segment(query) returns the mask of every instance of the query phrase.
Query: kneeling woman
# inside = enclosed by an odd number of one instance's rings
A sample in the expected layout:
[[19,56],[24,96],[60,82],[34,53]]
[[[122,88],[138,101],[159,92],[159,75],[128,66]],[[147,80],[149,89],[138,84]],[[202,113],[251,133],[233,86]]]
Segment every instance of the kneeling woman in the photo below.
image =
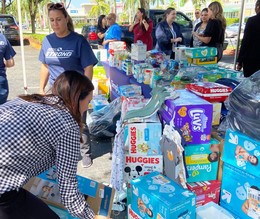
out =
[[47,170],[54,165],[57,167],[57,177],[62,203],[74,217],[89,219],[98,218],[104,218],[101,216],[95,216],[92,210],[86,202],[84,197],[79,191],[76,176],[78,160],[80,155],[81,123],[82,114],[88,109],[88,104],[91,99],[94,88],[93,84],[86,76],[74,71],[65,71],[56,80],[53,85],[51,94],[44,95],[36,94],[21,96],[0,106],[0,179],[0,219],[58,219],[59,217],[50,208],[34,195],[23,189],[23,186],[33,177]]

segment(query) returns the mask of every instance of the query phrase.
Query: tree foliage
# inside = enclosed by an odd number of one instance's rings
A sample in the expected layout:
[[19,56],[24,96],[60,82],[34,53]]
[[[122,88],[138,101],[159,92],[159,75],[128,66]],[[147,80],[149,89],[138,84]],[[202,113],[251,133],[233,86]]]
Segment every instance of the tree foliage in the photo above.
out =
[[92,7],[89,13],[89,16],[92,17],[97,18],[99,15],[104,14],[105,14],[105,15],[109,13],[110,9],[110,6],[103,0],[96,0],[96,2],[97,4],[93,6]]

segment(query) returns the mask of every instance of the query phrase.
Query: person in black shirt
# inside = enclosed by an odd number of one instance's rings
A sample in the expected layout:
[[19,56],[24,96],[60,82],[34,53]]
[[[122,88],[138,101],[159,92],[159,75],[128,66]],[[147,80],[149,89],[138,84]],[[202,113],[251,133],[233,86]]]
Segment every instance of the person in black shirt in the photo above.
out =
[[102,46],[102,45],[104,38],[105,33],[108,28],[106,25],[107,24],[106,17],[105,15],[100,15],[98,19],[97,31],[98,41],[98,45]]
[[236,68],[237,70],[241,70],[243,66],[244,77],[248,77],[250,76],[254,73],[259,70],[260,70],[260,39],[259,41],[260,35],[260,0],[257,0],[256,3],[255,7],[256,15],[249,18],[247,22],[245,27],[243,39],[241,45]]
[[224,37],[226,26],[226,20],[223,15],[223,9],[220,3],[216,1],[211,3],[208,7],[208,15],[210,19],[209,20],[206,29],[204,33],[204,36],[199,36],[199,34],[195,32],[192,32],[193,36],[197,37],[199,40],[203,42],[202,46],[216,47],[218,51],[217,57],[219,62],[222,57],[223,53],[223,49]]

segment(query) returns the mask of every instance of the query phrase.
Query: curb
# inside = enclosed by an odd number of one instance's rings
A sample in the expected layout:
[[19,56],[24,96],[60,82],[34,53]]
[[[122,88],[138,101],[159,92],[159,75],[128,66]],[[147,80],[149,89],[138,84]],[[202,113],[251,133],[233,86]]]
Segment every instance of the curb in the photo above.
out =
[[29,45],[38,50],[40,50],[42,45],[36,41],[30,38],[26,38],[24,39],[29,41]]

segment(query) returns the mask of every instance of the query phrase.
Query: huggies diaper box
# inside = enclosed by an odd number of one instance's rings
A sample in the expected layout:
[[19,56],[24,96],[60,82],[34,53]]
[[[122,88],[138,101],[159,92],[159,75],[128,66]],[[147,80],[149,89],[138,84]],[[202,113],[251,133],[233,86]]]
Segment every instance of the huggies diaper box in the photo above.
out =
[[229,129],[228,129],[226,133],[224,145],[224,149],[223,153],[222,158],[223,161],[232,165],[239,169],[240,169],[258,177],[260,177],[260,142],[253,139],[237,131],[233,131]]
[[224,176],[222,180],[221,192],[220,205],[239,217],[240,218],[247,219],[251,218],[256,219],[260,219],[260,178],[259,178],[239,169],[236,168],[224,162],[223,175]]
[[[31,179],[24,187],[26,189],[33,194],[48,204],[52,205],[55,207],[62,208],[62,211],[58,211],[63,215],[67,215],[65,216],[69,219],[75,218],[70,216],[68,212],[61,203],[61,199],[57,182],[57,174],[56,167],[52,167],[51,169],[42,173],[38,176]],[[115,191],[113,188],[97,182],[93,180],[79,176],[77,176],[78,186],[79,189],[82,194],[87,195],[86,201],[90,206],[93,211],[97,214],[102,215],[106,217],[110,217],[111,212],[112,208],[114,195]]]
[[157,155],[161,154],[159,142],[162,134],[162,126],[160,122],[156,122],[158,123],[131,123],[126,125],[125,130],[125,141],[126,147],[130,148],[129,149],[129,154],[132,155]]
[[163,171],[163,156],[161,155],[151,156],[131,155],[125,155],[124,177],[125,182],[130,182],[130,180],[137,178],[155,171],[162,173]]
[[196,194],[196,207],[198,207],[207,204],[205,203],[213,202],[217,204],[219,203],[220,191],[221,182],[217,180],[212,180],[210,181],[203,181],[199,182],[187,183],[187,185],[188,189]]
[[184,189],[180,186],[165,176],[157,172],[154,172],[139,178],[131,181],[132,191],[132,197],[131,208],[140,218],[147,219],[176,219],[195,218],[195,212],[196,204],[195,195],[193,192]]
[[218,169],[219,155],[219,142],[214,139],[211,139],[211,142],[206,144],[189,145],[185,147],[184,153],[185,155],[186,166],[187,168],[189,177],[187,178],[187,182],[195,182],[207,180],[216,180],[217,176]]
[[174,100],[170,99],[166,100],[159,112],[161,118],[163,123],[169,124],[169,120],[174,119],[174,125],[179,128],[182,132],[183,137],[188,144],[199,144],[208,143],[210,140],[211,128],[212,124],[213,106],[212,104],[206,101],[192,93],[186,90],[179,90],[175,91],[180,95],[180,97]]

